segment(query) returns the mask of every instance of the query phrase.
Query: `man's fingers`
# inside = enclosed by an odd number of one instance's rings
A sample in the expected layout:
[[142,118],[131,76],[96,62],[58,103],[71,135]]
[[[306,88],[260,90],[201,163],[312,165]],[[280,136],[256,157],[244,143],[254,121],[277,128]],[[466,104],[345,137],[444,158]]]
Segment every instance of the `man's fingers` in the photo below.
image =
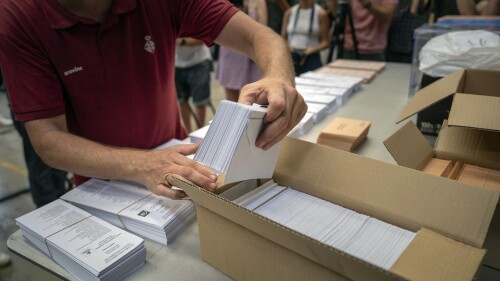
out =
[[189,144],[172,146],[170,149],[176,152],[186,156],[189,155],[194,154],[197,150],[199,148],[200,144],[199,143],[197,144]]
[[171,199],[180,199],[185,197],[186,195],[184,191],[178,190],[174,190],[168,187],[163,184],[158,184],[153,191],[156,195],[158,195],[170,198]]
[[269,105],[265,116],[264,117],[264,123],[267,124],[274,122],[277,118],[284,114],[288,107],[289,103],[294,101],[294,97],[286,94],[284,89],[280,93],[276,93],[272,95],[268,95],[267,97]]

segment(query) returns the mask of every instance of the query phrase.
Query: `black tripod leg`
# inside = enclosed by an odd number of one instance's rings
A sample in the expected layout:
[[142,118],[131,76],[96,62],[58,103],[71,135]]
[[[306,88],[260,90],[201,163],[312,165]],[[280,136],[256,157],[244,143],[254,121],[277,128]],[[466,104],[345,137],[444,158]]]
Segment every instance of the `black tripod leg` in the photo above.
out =
[[348,13],[349,21],[352,37],[353,44],[354,50],[355,55],[356,59],[359,59],[358,41],[357,40],[355,31],[354,26],[351,10],[350,6],[348,6],[347,9],[348,9]]

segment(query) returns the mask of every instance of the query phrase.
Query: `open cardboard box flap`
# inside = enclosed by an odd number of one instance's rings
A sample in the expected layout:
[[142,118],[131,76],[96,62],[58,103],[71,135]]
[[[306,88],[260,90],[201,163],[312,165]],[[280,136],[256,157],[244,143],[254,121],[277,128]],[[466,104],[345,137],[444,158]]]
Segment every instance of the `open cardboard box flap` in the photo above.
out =
[[423,110],[451,95],[454,95],[452,106],[450,110],[449,123],[450,126],[457,126],[488,130],[500,131],[500,111],[498,110],[500,103],[500,93],[498,89],[500,86],[500,71],[488,70],[469,69],[457,71],[431,84],[417,92],[415,96],[410,100],[398,118],[397,123],[398,123]]
[[417,170],[421,170],[433,156],[433,148],[425,138],[413,122],[408,122],[392,135],[383,142],[385,146],[395,160],[399,165]]
[[494,131],[469,129],[471,128],[454,127],[448,126],[446,119],[436,141],[434,149],[436,158],[457,161],[461,161],[466,163],[496,170],[500,170],[500,133]]
[[[426,228],[472,246],[463,245],[474,253],[470,268],[477,269],[485,252],[472,247],[482,247],[498,198],[498,193],[475,188],[446,179],[426,175],[420,172],[318,145],[286,137],[283,143],[273,179],[281,185],[293,187],[298,190],[413,231],[417,231]],[[402,279],[392,272],[388,272],[320,243],[243,208],[215,194],[175,178],[175,185],[184,189],[194,202],[206,209],[310,260],[354,280],[395,280]],[[435,263],[440,264],[443,257],[429,249],[433,253],[434,260],[427,260],[424,264]],[[466,276],[472,277],[475,272],[467,272]],[[452,253],[447,260],[454,260]],[[442,237],[448,241],[458,242]],[[402,275],[410,276],[403,271]],[[440,270],[438,266],[432,270]]]

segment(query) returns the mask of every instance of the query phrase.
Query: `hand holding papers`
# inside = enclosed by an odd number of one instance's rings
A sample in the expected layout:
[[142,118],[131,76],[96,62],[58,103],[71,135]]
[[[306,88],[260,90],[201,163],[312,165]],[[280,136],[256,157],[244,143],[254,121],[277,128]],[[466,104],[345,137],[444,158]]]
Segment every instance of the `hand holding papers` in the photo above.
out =
[[146,256],[146,250],[144,246],[144,240],[95,217],[90,214],[71,205],[61,200],[55,201],[16,219],[16,223],[20,226],[24,237],[45,253],[50,256],[59,264],[79,280],[121,280],[139,268],[144,264]]
[[225,173],[224,183],[229,183],[248,179],[265,178],[270,178],[273,174],[280,146],[280,144],[276,144],[268,150],[264,150],[255,146],[255,142],[263,126],[263,119],[266,113],[266,108],[259,105],[252,105],[252,106],[226,101],[222,101],[219,107],[202,144],[196,153],[194,159],[219,173]]

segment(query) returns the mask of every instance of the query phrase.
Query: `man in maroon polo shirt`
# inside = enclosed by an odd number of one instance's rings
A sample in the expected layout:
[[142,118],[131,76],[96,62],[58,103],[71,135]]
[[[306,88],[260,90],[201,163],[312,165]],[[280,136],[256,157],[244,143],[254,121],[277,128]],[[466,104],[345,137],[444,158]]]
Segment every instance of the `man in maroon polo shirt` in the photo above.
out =
[[224,0],[3,0],[0,5],[0,62],[9,91],[12,108],[17,120],[24,122],[34,147],[45,162],[54,167],[84,176],[75,178],[78,185],[88,177],[131,180],[144,184],[154,193],[173,198],[185,196],[182,192],[170,189],[171,178],[165,174],[175,174],[210,190],[215,188],[216,174],[184,156],[196,152],[197,145],[177,146],[168,150],[154,151],[150,149],[172,138],[185,138],[185,133],[180,123],[176,99],[174,77],[174,55],[176,38],[191,37],[199,39],[208,44],[215,42],[246,54],[253,59],[262,70],[262,79],[243,88],[239,103],[270,103],[265,120],[268,124],[257,140],[257,146],[267,149],[285,136],[302,119],[307,107],[294,88],[294,77],[288,50],[282,40],[268,28],[259,24]]

